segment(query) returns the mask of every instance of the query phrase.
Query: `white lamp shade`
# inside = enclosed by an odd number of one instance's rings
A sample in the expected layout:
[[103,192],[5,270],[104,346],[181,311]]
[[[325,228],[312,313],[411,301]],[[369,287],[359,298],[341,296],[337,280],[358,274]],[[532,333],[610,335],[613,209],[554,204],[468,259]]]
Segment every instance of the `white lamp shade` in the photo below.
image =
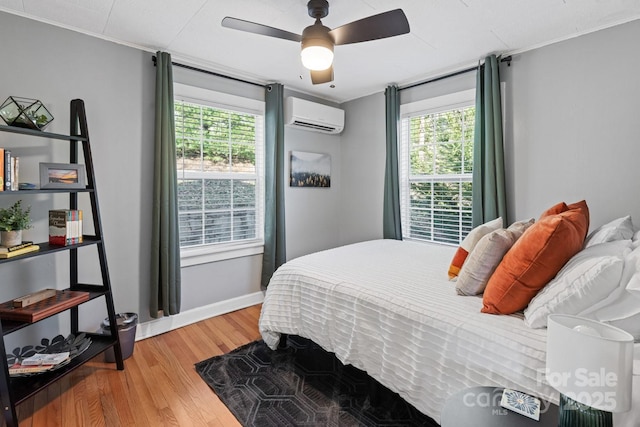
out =
[[628,333],[618,328],[588,319],[566,315],[548,315],[547,338],[546,379],[549,384],[564,395],[578,402],[596,409],[611,412],[624,412],[629,410],[631,406],[632,374],[633,368],[633,337]]
[[326,47],[325,46],[314,46],[306,46],[301,52],[301,60],[304,67],[310,70],[320,71],[328,69],[332,63],[334,55],[332,50]]

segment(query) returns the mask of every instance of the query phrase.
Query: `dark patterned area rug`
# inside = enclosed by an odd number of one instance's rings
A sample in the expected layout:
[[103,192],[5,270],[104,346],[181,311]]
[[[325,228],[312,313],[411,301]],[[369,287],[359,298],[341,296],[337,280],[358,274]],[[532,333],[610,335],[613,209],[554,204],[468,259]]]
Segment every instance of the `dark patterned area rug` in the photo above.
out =
[[400,396],[381,385],[363,372],[351,366],[344,366],[333,354],[325,351],[312,341],[296,336],[288,336],[286,347],[273,352],[260,340],[241,347],[227,354],[200,362],[195,365],[198,373],[215,392],[243,426],[267,427],[300,426],[421,426],[438,427],[437,423],[403,400]]

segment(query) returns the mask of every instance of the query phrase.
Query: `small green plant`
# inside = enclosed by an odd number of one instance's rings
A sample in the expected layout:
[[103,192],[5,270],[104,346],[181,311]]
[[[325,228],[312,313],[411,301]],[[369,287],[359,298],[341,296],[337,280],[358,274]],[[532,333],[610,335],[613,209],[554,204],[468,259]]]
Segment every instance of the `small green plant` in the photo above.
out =
[[31,208],[30,206],[24,209],[22,207],[21,200],[18,200],[15,204],[8,208],[0,208],[0,231],[13,231],[30,229],[31,225],[30,212]]

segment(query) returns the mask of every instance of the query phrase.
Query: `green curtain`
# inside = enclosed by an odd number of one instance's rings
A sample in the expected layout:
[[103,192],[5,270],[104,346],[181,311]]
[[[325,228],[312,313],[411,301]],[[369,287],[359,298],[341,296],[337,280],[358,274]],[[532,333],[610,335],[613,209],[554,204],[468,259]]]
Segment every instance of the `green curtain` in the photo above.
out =
[[385,91],[386,133],[386,156],[384,190],[383,223],[383,237],[386,239],[393,239],[402,240],[402,235],[400,211],[399,188],[398,159],[398,124],[400,116],[399,112],[400,106],[399,90],[397,86],[388,86]]
[[264,247],[261,283],[261,287],[265,290],[275,270],[286,261],[285,216],[284,193],[285,186],[284,173],[284,126],[283,95],[284,87],[280,84],[271,84],[266,86],[265,125],[265,208]]
[[472,195],[472,223],[474,227],[502,216],[504,224],[508,224],[506,206],[506,201],[502,121],[500,81],[498,60],[494,54],[485,59],[484,65],[479,67],[476,80],[476,105],[474,139],[474,153]]
[[178,218],[177,179],[176,163],[173,85],[171,55],[165,52],[157,52],[156,57],[155,132],[153,198],[153,208],[151,250],[151,284],[150,315],[154,318],[158,318],[158,311],[162,310],[164,316],[180,313],[181,285],[180,255]]

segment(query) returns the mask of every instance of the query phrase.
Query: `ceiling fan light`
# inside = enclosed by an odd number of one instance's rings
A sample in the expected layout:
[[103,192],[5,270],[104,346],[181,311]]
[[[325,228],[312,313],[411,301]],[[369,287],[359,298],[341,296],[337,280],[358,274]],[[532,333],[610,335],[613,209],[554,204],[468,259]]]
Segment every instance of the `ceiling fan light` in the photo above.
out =
[[310,70],[320,71],[328,69],[332,64],[334,55],[332,50],[323,46],[308,46],[301,50],[301,60],[304,67]]

